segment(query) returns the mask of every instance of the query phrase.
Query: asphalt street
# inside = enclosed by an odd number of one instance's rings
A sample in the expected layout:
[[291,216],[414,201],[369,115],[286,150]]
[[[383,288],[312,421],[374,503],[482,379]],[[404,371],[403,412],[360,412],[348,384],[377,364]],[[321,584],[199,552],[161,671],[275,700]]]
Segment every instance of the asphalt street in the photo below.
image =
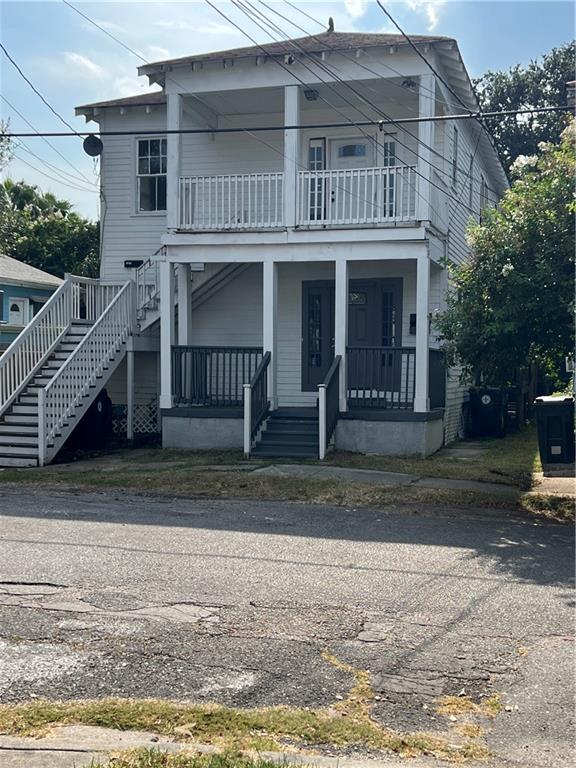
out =
[[573,534],[569,527],[500,512],[444,510],[362,510],[282,503],[161,499],[118,493],[52,493],[20,488],[2,490],[0,498],[0,701],[11,702],[37,697],[155,696],[248,706],[284,703],[301,706],[326,705],[345,695],[353,682],[351,674],[326,662],[321,651],[328,650],[342,661],[370,671],[377,696],[373,715],[388,726],[403,730],[446,731],[450,724],[434,710],[438,697],[465,692],[476,701],[498,692],[506,708],[486,727],[488,743],[502,765],[557,766],[572,764],[573,702]]

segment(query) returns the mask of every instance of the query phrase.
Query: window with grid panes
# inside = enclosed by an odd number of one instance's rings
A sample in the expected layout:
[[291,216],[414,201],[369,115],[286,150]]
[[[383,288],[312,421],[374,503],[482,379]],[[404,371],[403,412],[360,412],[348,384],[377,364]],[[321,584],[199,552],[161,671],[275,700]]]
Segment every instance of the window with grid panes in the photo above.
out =
[[154,138],[138,139],[137,176],[137,189],[138,211],[145,212],[166,211],[166,205],[167,138],[155,137]]

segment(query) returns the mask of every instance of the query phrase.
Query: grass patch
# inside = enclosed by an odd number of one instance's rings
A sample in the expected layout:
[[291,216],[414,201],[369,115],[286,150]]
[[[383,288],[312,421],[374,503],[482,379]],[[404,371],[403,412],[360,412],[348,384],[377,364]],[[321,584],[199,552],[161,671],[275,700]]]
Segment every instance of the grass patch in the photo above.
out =
[[287,743],[306,748],[329,745],[335,747],[353,746],[410,756],[425,754],[452,760],[487,757],[488,752],[484,745],[471,741],[458,745],[451,744],[441,737],[417,733],[400,734],[386,730],[368,716],[358,713],[353,718],[337,708],[309,710],[281,706],[257,709],[242,709],[213,705],[200,705],[157,700],[104,699],[97,701],[59,702],[37,701],[31,703],[0,706],[0,733],[22,736],[40,736],[56,725],[85,725],[127,730],[151,731],[185,742],[211,744],[226,750],[280,751]]
[[501,439],[488,439],[479,441],[486,453],[469,460],[448,458],[441,452],[427,458],[407,457],[369,456],[336,451],[327,458],[327,462],[337,466],[397,472],[425,476],[499,483],[516,487],[522,490],[529,490],[532,485],[532,472],[541,471],[536,430],[532,425]]
[[567,496],[530,493],[522,497],[521,502],[524,509],[533,514],[550,518],[563,523],[575,523],[575,499]]
[[254,759],[239,753],[229,753],[205,755],[194,755],[172,754],[156,749],[138,749],[116,755],[112,758],[103,762],[99,760],[91,762],[89,768],[278,768],[278,764],[268,760]]
[[444,716],[460,716],[473,714],[485,716],[493,718],[501,711],[502,707],[501,697],[496,693],[478,703],[474,702],[469,696],[445,696],[438,700],[436,707],[437,713]]

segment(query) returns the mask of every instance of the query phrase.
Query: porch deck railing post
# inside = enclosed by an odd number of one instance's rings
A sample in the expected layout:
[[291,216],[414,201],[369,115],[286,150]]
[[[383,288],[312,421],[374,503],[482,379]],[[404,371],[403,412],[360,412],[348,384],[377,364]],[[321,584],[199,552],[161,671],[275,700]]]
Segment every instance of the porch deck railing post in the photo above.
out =
[[164,261],[159,264],[160,290],[160,305],[162,309],[160,316],[160,374],[161,378],[160,399],[160,407],[168,409],[172,407],[173,403],[172,358],[172,347],[174,339],[174,274],[173,265],[169,262]]
[[319,459],[322,460],[325,458],[327,449],[326,440],[326,384],[320,384],[318,387],[319,420]]
[[429,389],[429,305],[430,283],[430,261],[427,254],[417,257],[417,274],[416,297],[417,301],[416,312],[416,346],[415,379],[414,412],[426,412],[430,410]]
[[252,388],[250,383],[245,383],[243,386],[244,412],[243,431],[243,440],[244,454],[247,458],[250,456],[252,439],[251,435],[252,413]]
[[[299,163],[298,155],[300,139],[300,131],[292,130],[284,130],[284,195],[283,216],[285,226],[289,228],[295,227],[297,220],[298,167]],[[284,125],[298,125],[300,116],[300,89],[298,85],[286,85],[284,89]]]

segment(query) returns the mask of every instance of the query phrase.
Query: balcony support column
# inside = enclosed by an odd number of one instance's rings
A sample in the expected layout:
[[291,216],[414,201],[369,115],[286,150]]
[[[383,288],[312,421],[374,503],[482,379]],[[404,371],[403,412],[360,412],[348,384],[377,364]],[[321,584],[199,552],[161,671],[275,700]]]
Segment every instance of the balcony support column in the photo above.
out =
[[342,356],[339,368],[339,412],[347,412],[347,357],[346,353],[348,337],[348,296],[349,292],[348,281],[348,262],[344,259],[335,262],[335,325],[334,354]]
[[[434,122],[420,122],[418,126],[418,139],[417,176],[414,181],[418,193],[416,197],[416,218],[420,221],[427,221],[431,219],[430,207],[431,203],[431,153],[429,147],[433,147],[434,137]],[[433,117],[435,112],[435,76],[431,73],[419,76],[419,117]]]
[[428,255],[425,254],[417,258],[416,310],[416,342],[415,375],[415,389],[414,412],[426,412],[430,410],[429,391],[429,305],[430,283],[430,261]]
[[274,410],[278,408],[277,385],[277,341],[278,289],[278,263],[271,261],[263,261],[263,353],[270,352],[271,356],[268,372],[268,398],[270,402],[270,409]]
[[[284,130],[284,177],[283,182],[284,196],[284,225],[288,228],[295,228],[297,221],[297,194],[299,159],[299,130]],[[299,87],[295,85],[289,85],[284,87],[284,125],[299,125],[300,119],[300,100]]]
[[173,404],[172,369],[172,349],[174,338],[174,274],[173,265],[169,262],[164,261],[159,263],[160,293],[160,408],[171,408]]
[[[174,231],[178,229],[179,221],[179,181],[181,166],[181,134],[167,133],[167,197],[166,201],[167,229]],[[182,106],[182,98],[180,94],[174,94],[168,93],[167,98],[167,131],[180,130],[181,126]]]
[[178,264],[176,268],[177,272],[178,306],[178,344],[184,346],[191,346],[192,342],[192,328],[191,307],[192,303],[191,294],[191,271],[190,264]]

